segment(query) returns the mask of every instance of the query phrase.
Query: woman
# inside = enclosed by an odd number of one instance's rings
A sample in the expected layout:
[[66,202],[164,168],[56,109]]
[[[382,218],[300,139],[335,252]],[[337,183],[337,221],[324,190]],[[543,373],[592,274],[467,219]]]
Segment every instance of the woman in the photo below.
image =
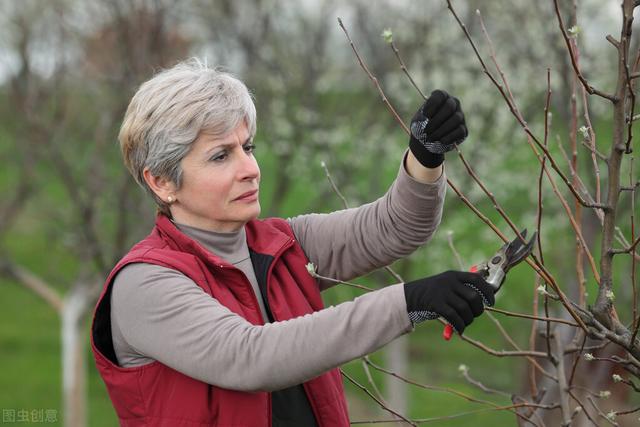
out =
[[440,221],[445,189],[442,155],[464,139],[468,134],[458,99],[436,90],[412,118],[410,148],[401,163],[398,176],[384,197],[364,206],[328,214],[258,220],[260,169],[253,155],[257,116],[250,94],[242,81],[192,60],[160,73],[139,87],[126,112],[119,137],[125,164],[135,179],[154,199],[159,209],[154,230],[126,254],[109,275],[94,314],[91,347],[122,426],[346,426],[350,424],[338,365],[373,351],[413,329],[414,323],[443,316],[460,332],[493,301],[493,291],[478,274],[450,271],[439,275],[381,289],[334,307],[324,308],[319,292],[331,285],[314,279],[305,266],[312,261],[320,275],[347,280],[400,259],[428,241]]

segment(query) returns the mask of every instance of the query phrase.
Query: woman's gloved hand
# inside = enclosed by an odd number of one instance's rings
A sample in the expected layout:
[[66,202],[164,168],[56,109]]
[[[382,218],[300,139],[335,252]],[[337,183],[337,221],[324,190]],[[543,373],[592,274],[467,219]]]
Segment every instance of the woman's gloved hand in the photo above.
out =
[[465,328],[478,316],[484,311],[484,305],[491,306],[495,303],[493,287],[486,282],[480,274],[460,271],[447,271],[437,275],[405,283],[404,288],[408,314],[413,324],[442,317],[450,323],[458,333],[462,334]]
[[454,149],[456,145],[462,143],[468,134],[464,116],[458,99],[441,90],[435,90],[413,116],[410,126],[411,135],[409,145],[411,152],[422,165],[428,168],[435,168],[444,162],[444,153]]

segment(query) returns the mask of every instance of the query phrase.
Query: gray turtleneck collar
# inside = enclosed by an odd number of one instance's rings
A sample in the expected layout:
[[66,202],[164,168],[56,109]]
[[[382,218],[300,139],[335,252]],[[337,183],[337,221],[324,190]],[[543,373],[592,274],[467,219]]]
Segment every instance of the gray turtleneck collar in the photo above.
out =
[[175,223],[176,227],[182,232],[202,245],[209,251],[230,263],[236,265],[250,258],[248,247],[246,241],[246,235],[244,227],[235,232],[217,232],[205,230],[181,224]]

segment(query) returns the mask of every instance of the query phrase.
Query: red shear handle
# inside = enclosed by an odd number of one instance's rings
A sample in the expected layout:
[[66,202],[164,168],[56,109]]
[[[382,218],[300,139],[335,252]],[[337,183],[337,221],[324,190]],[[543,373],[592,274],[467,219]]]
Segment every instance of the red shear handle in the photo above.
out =
[[[444,329],[443,332],[442,337],[443,335],[444,340],[449,341],[453,335],[454,328],[450,325],[452,324],[447,324]],[[470,272],[474,272],[473,273],[477,272],[477,265],[476,267],[475,265],[470,268]]]

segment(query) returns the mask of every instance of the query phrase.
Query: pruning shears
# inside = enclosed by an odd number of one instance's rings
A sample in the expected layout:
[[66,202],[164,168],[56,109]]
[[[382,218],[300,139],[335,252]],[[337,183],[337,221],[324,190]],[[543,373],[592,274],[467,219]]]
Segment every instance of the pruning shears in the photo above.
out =
[[[489,260],[473,266],[469,271],[481,274],[485,281],[493,287],[496,293],[501,287],[506,277],[506,273],[513,267],[529,256],[532,252],[537,232],[534,232],[529,241],[525,242],[527,232],[526,228],[520,232],[521,238],[517,236],[514,240],[503,245]],[[453,327],[447,323],[443,332],[443,338],[447,341],[451,339],[453,332]]]

